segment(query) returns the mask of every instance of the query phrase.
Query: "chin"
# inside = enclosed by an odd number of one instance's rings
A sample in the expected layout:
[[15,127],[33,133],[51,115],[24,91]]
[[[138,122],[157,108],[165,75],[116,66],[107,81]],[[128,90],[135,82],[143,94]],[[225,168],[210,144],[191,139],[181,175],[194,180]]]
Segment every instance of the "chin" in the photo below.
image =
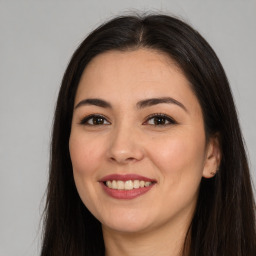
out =
[[134,215],[127,215],[123,214],[118,217],[104,221],[102,223],[103,228],[114,231],[124,233],[138,233],[142,232],[146,230],[151,226],[149,220],[142,216]]

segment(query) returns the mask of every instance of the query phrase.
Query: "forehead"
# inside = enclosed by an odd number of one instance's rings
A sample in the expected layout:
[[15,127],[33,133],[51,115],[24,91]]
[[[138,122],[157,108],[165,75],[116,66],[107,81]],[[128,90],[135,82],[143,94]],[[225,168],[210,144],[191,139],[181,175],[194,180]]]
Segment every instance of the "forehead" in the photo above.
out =
[[89,63],[85,69],[82,75],[81,79],[82,81],[91,79],[94,80],[98,79],[99,80],[103,78],[108,83],[109,78],[114,75],[115,79],[122,78],[126,75],[129,76],[129,80],[126,82],[135,82],[135,80],[148,81],[157,81],[165,79],[167,74],[167,70],[170,72],[174,71],[177,72],[182,73],[182,72],[172,59],[165,54],[161,52],[149,49],[142,49],[126,51],[119,51],[115,50],[106,52],[96,56]]
[[110,51],[99,55],[92,59],[85,69],[80,80],[78,88],[75,103],[84,98],[100,97],[115,101],[126,102],[140,100],[146,98],[170,96],[182,101],[190,102],[193,104],[199,104],[197,99],[192,90],[189,82],[179,67],[170,57],[163,53],[149,49],[137,49],[139,50],[127,51]]

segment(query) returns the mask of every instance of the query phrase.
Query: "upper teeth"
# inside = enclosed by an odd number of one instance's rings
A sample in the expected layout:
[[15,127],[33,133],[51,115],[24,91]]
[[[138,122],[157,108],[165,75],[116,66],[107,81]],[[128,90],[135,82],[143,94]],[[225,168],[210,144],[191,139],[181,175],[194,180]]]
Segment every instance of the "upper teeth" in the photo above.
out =
[[106,182],[106,186],[113,189],[124,190],[130,190],[138,188],[147,187],[151,185],[153,183],[148,181],[144,181],[134,180],[135,181],[130,180],[124,181],[118,180],[114,180],[112,181],[108,181]]

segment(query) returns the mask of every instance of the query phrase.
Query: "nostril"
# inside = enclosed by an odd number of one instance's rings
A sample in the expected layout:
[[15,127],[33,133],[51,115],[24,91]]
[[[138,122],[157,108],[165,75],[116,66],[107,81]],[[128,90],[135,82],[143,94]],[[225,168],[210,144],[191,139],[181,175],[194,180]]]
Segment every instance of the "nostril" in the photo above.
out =
[[132,157],[131,157],[130,157],[125,160],[127,161],[132,161],[136,159]]
[[110,160],[116,162],[123,163],[135,161],[136,159],[132,157],[126,157],[128,158],[123,157],[125,158],[119,157],[111,157]]

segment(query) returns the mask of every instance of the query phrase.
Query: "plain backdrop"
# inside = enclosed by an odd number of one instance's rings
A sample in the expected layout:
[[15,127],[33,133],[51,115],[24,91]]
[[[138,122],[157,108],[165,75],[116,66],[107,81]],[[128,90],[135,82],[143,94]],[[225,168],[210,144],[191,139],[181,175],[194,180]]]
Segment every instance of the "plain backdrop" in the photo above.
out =
[[107,19],[116,15],[129,13],[134,10],[145,12],[160,11],[180,17],[196,28],[207,39],[218,55],[225,69],[230,82],[239,114],[241,125],[248,150],[254,182],[256,181],[256,136],[255,132],[256,118],[255,112],[256,106],[255,96],[256,90],[256,1],[220,0],[215,1],[199,0],[150,0],[128,0],[124,1],[120,0],[48,1],[30,1],[14,0],[0,1],[0,256],[30,256],[39,255],[40,249],[41,233],[40,220],[44,205],[44,195],[47,183],[48,169],[49,147],[54,107],[62,76],[69,60],[73,52],[88,32]]

